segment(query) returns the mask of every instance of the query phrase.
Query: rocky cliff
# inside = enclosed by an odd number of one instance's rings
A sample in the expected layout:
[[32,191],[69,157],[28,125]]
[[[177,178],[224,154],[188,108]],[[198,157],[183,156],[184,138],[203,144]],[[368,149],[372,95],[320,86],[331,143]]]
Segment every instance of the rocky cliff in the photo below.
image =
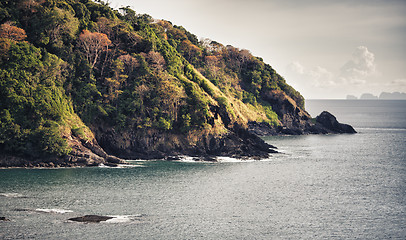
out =
[[276,135],[284,134],[289,135],[316,134],[326,134],[349,133],[357,133],[350,125],[340,123],[336,120],[335,116],[328,112],[324,111],[314,119],[303,109],[297,105],[297,103],[285,93],[281,91],[270,91],[265,93],[263,97],[269,102],[280,120],[280,126],[275,127],[263,122],[257,122],[253,121],[248,123],[249,131],[259,136]]

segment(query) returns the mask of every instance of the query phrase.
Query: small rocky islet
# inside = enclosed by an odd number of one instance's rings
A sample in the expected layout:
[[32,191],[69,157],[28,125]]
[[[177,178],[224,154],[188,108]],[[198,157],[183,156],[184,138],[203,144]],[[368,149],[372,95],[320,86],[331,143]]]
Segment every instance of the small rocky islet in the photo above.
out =
[[92,223],[97,223],[105,221],[112,219],[114,218],[109,216],[91,215],[86,215],[84,216],[71,218],[67,220],[77,222]]

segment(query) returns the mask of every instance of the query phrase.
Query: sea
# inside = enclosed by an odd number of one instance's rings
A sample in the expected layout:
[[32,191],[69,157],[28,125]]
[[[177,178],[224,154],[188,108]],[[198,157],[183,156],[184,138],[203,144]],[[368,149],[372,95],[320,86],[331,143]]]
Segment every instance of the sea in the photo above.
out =
[[[341,122],[351,124],[358,134],[286,136],[275,136],[263,138],[267,142],[278,147],[279,153],[262,160],[241,160],[224,157],[217,162],[196,162],[187,156],[178,161],[144,161],[138,158],[130,162],[130,166],[108,167],[45,169],[0,169],[0,216],[8,220],[0,222],[0,239],[406,239],[406,101],[376,100],[307,100],[306,109],[314,117],[324,110],[331,112]],[[100,215],[114,217],[108,221],[97,223],[86,223],[74,222],[67,219],[85,215]]]

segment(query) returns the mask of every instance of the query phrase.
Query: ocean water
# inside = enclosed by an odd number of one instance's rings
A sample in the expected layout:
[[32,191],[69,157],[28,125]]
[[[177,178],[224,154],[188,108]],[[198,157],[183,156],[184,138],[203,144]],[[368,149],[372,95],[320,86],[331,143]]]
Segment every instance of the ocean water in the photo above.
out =
[[[0,221],[0,239],[406,239],[406,101],[306,101],[307,110],[314,116],[326,109],[334,114],[339,121],[352,124],[359,133],[352,135],[267,136],[266,141],[277,146],[281,152],[261,161],[238,161],[225,157],[218,163],[193,162],[189,160],[175,162],[153,161],[132,161],[132,167],[110,168],[104,167],[69,169],[0,169],[0,217],[5,217],[11,221]],[[96,223],[77,223],[67,219],[90,214],[113,216],[108,222]]]

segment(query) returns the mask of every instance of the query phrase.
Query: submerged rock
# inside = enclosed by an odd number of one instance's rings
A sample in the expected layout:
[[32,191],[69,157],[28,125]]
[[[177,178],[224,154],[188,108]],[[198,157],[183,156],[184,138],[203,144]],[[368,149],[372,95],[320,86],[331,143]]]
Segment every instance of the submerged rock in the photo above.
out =
[[11,221],[5,217],[0,217],[0,221]]
[[326,111],[323,111],[320,115],[316,117],[316,122],[320,124],[327,129],[336,133],[356,133],[356,132],[353,127],[347,124],[339,123],[334,115]]
[[67,220],[79,222],[95,223],[98,223],[102,221],[106,221],[114,218],[112,217],[107,216],[91,215],[84,215],[86,216],[71,218]]

